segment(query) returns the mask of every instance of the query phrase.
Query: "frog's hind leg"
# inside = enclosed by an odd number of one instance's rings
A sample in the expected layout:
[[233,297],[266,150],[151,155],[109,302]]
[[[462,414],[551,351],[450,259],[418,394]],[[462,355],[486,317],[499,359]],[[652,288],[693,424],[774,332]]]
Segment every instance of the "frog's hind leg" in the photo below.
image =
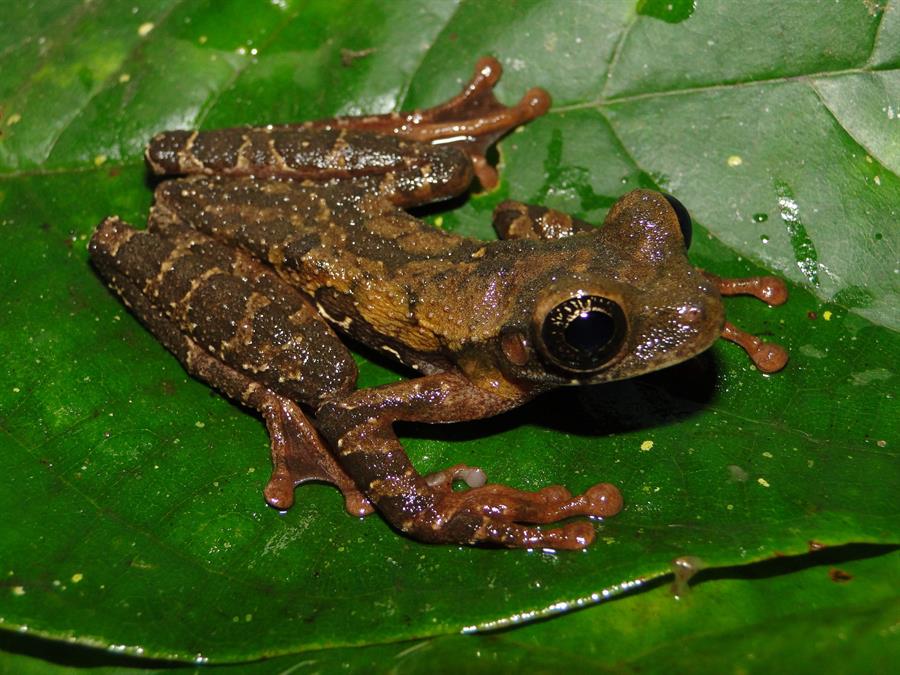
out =
[[[744,295],[751,295],[771,306],[779,306],[788,300],[787,286],[783,280],[773,276],[762,276],[743,278],[722,278],[704,270],[705,276],[716,285],[721,295],[725,296]],[[765,373],[777,372],[785,367],[789,357],[787,351],[780,345],[766,342],[726,321],[721,337],[742,347],[759,370]]]
[[[396,528],[423,542],[469,544],[485,544],[517,548],[543,548],[580,549],[592,543],[594,528],[586,522],[568,523],[559,528],[541,529],[528,525],[550,523],[572,516],[612,516],[622,508],[622,497],[615,487],[603,483],[574,498],[564,487],[552,486],[533,493],[496,484],[482,484],[485,479],[482,471],[460,465],[423,478],[412,466],[391,427],[395,421],[448,422],[482,418],[507,410],[522,401],[505,399],[475,387],[460,373],[450,371],[354,393],[342,400],[326,402],[317,413],[318,425],[336,450],[338,460],[378,509]],[[463,479],[473,488],[461,491],[452,490],[453,479]]]
[[493,225],[500,239],[526,239],[549,240],[567,237],[579,233],[592,231],[596,229],[593,225],[563,212],[541,206],[511,200],[507,200],[500,203],[493,212]]
[[484,158],[488,148],[509,131],[547,112],[551,104],[550,96],[545,90],[537,87],[530,89],[514,106],[505,106],[497,100],[492,89],[502,76],[502,67],[497,59],[487,56],[478,60],[473,77],[461,92],[447,102],[430,108],[364,117],[351,117],[318,121],[311,124],[318,126],[330,125],[397,135],[410,140],[440,144],[452,144],[465,151],[470,158],[479,181],[488,190],[498,183],[496,170]]
[[[198,265],[198,261],[190,258],[188,241],[202,244],[206,238],[200,233],[188,233],[188,239],[178,237],[177,224],[151,221],[153,232],[139,232],[116,218],[107,218],[98,228],[91,240],[89,249],[93,263],[106,282],[159,341],[178,358],[189,374],[215,387],[228,397],[258,411],[264,418],[269,432],[273,466],[273,473],[264,492],[267,502],[275,508],[286,509],[292,505],[294,487],[308,481],[321,481],[333,484],[343,493],[347,512],[359,516],[372,512],[372,506],[336,462],[310,422],[296,403],[214,356],[181,328],[165,311],[150,301],[145,285],[132,278],[134,270],[122,262],[136,257],[143,261],[164,256],[169,271],[178,265],[177,254],[183,264]],[[210,279],[209,270],[198,269],[197,289]],[[156,230],[166,230],[167,238],[158,235]],[[149,262],[144,275],[152,269],[153,263]]]

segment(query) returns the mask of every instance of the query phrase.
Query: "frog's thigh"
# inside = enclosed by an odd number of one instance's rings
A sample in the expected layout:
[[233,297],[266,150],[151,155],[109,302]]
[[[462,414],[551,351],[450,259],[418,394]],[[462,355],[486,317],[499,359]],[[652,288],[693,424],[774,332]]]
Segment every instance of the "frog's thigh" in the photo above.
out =
[[[350,352],[302,293],[250,256],[192,229],[167,212],[162,214],[154,208],[150,217],[150,231],[129,241],[119,253],[132,259],[129,269],[142,266],[138,276],[148,279],[144,290],[154,295],[154,304],[165,309],[168,315],[203,348],[251,379],[262,383],[282,396],[316,407],[325,399],[345,395],[355,388],[357,368]],[[127,250],[134,242],[145,242],[146,253]]]
[[323,184],[333,181],[365,180],[398,205],[414,206],[456,196],[468,189],[474,177],[472,162],[462,149],[449,145],[438,145],[386,135],[342,129],[314,130],[306,128],[259,127],[255,128],[236,128],[199,132],[174,131],[161,133],[151,141],[146,154],[150,165],[159,175],[190,174],[207,174],[239,176],[258,183],[259,179],[286,178]]
[[[246,368],[236,367],[222,358],[223,354],[234,356],[236,352],[222,349],[221,345],[248,328],[259,329],[262,338],[268,338],[269,317],[257,322],[255,316],[241,322],[229,317],[229,312],[242,308],[233,284],[223,284],[230,268],[240,282],[252,286],[257,296],[266,290],[267,273],[241,267],[229,268],[227,260],[241,262],[241,257],[233,258],[234,252],[200,234],[170,222],[151,232],[137,232],[121,221],[110,218],[101,224],[91,241],[90,249],[93,262],[104,278],[163,345],[176,356],[190,374],[217,388],[230,398],[258,411],[266,421],[271,440],[273,473],[266,490],[266,499],[276,508],[288,508],[293,501],[293,489],[298,484],[315,479],[333,483],[344,493],[347,510],[356,515],[367,513],[371,508],[330,454],[311,424],[291,398],[272,390],[258,372],[251,376]],[[350,384],[338,390],[350,389],[355,375],[355,366],[350,374]],[[233,334],[221,334],[230,326]],[[287,296],[293,289],[281,289]],[[284,333],[284,327],[270,326]]]
[[562,212],[545,207],[509,200],[499,203],[493,214],[493,225],[500,239],[555,239],[570,236],[574,234],[593,230],[594,226],[587,222],[580,220]]
[[[157,188],[155,194],[156,205],[151,213],[150,229],[161,229],[168,223],[190,227],[242,248],[259,260],[267,261],[278,267],[300,272],[311,253],[318,262],[324,254],[338,254],[338,248],[349,235],[346,230],[348,223],[396,212],[396,207],[378,193],[378,181],[353,180],[326,186],[301,185],[295,182],[215,175],[163,181]],[[311,273],[321,275],[313,261]]]

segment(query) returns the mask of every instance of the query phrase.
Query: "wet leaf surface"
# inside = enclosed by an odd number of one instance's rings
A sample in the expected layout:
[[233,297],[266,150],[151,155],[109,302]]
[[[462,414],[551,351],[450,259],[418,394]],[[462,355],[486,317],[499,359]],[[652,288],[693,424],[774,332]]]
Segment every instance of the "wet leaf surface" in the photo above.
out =
[[[391,644],[307,652],[263,661],[213,668],[213,672],[255,674],[294,672],[434,672],[438,664],[454,664],[468,672],[559,672],[568,668],[598,672],[714,672],[734,668],[749,673],[765,673],[788,668],[800,672],[848,673],[889,671],[900,653],[893,637],[900,614],[897,596],[898,553],[879,546],[849,546],[791,558],[783,558],[735,568],[721,568],[696,576],[688,590],[676,598],[665,578],[651,588],[619,598],[610,606],[591,607],[511,630],[472,635],[450,635]],[[91,667],[100,674],[146,672],[183,674],[210,671],[194,667],[112,656],[62,644],[48,646],[44,640],[14,640],[0,635],[0,645],[12,650],[5,661],[10,673],[64,675],[73,666]]]
[[[630,3],[395,3],[353,3],[115,2],[50,2],[11,12],[0,40],[0,264],[6,283],[0,295],[0,333],[8,375],[0,381],[0,510],[9,517],[0,535],[0,618],[6,628],[154,657],[230,661],[309,650],[409,640],[562,611],[667,574],[672,558],[692,554],[711,566],[734,566],[827,544],[897,542],[897,259],[900,188],[897,137],[900,10],[875,3],[702,5],[682,18]],[[762,376],[727,343],[671,371],[604,387],[557,392],[496,420],[445,427],[402,427],[407,450],[423,473],[460,461],[483,466],[492,480],[528,489],[559,482],[579,491],[601,479],[617,483],[628,500],[624,513],[600,525],[595,547],[581,555],[427,547],[400,537],[376,516],[359,522],[345,515],[335,490],[305,486],[286,515],[265,508],[260,494],[269,470],[262,422],[190,379],[102,285],[88,265],[84,243],[98,221],[111,213],[140,224],[152,198],[140,152],[148,137],[163,128],[278,122],[431,104],[452,96],[484,53],[495,53],[507,68],[498,93],[507,102],[537,84],[555,95],[551,113],[501,142],[501,188],[431,218],[467,234],[490,237],[490,209],[504,197],[541,202],[599,223],[612,200],[636,186],[657,186],[688,205],[696,224],[692,258],[720,275],[779,273],[791,281],[791,301],[777,309],[744,298],[727,301],[730,321],[789,347],[792,362],[780,375]],[[399,377],[379,363],[362,361],[360,384],[370,386]],[[846,602],[874,608],[877,595],[863,590]],[[617,612],[617,601],[564,620]],[[798,630],[805,618],[775,617]],[[596,634],[608,618],[580,628]]]

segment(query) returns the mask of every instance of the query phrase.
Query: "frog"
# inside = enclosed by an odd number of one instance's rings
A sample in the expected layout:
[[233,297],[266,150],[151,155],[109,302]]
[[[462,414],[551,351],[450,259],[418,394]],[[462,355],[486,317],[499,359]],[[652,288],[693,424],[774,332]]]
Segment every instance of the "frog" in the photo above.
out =
[[[441,105],[407,112],[208,131],[169,131],[154,136],[145,152],[149,168],[159,178],[146,229],[136,229],[114,215],[102,220],[88,243],[90,259],[103,281],[191,375],[262,416],[268,430],[273,470],[263,492],[268,505],[282,512],[292,507],[298,485],[325,481],[342,491],[346,512],[361,517],[376,511],[397,531],[422,543],[558,550],[583,550],[596,538],[595,520],[613,517],[624,507],[623,495],[613,483],[599,482],[577,496],[560,484],[529,491],[489,482],[482,468],[461,463],[424,476],[415,469],[392,426],[398,422],[449,423],[481,419],[510,411],[557,387],[594,385],[635,377],[682,362],[705,351],[721,336],[742,345],[760,369],[772,373],[785,365],[787,352],[725,322],[722,296],[745,293],[775,305],[786,301],[784,282],[771,276],[727,280],[692,266],[687,256],[691,225],[689,213],[675,197],[651,190],[629,191],[611,207],[601,228],[548,207],[506,200],[493,213],[497,240],[483,241],[439,229],[410,213],[413,208],[495,186],[499,176],[485,154],[499,138],[550,109],[550,94],[534,87],[512,106],[500,104],[493,91],[502,71],[498,60],[485,56],[459,94]],[[358,390],[356,363],[343,338],[403,365],[414,378]]]

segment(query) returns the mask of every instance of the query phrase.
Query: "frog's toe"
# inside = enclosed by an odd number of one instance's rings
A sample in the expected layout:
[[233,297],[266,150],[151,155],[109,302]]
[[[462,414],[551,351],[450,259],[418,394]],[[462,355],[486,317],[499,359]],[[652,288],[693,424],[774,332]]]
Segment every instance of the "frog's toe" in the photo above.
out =
[[370,515],[374,510],[373,504],[358,491],[344,492],[345,504],[345,510],[351,515],[356,516],[361,518]]
[[272,507],[279,510],[287,510],[294,504],[294,492],[295,484],[292,478],[284,471],[275,470],[269,480],[264,490],[264,496],[267,503]]
[[479,467],[473,467],[462,464],[458,464],[443,470],[423,476],[426,482],[431,488],[443,488],[450,489],[454,481],[464,481],[469,488],[478,488],[484,486],[487,481],[487,477],[484,471]]
[[789,355],[786,349],[777,344],[765,342],[759,338],[739,328],[729,322],[725,322],[721,337],[738,345],[746,352],[757,369],[765,373],[774,373],[784,368],[789,360]]
[[586,491],[583,496],[586,502],[586,510],[591,512],[588,514],[599,517],[607,517],[615,515],[621,511],[623,507],[623,498],[621,493],[617,487],[608,483],[600,483],[593,486]]

